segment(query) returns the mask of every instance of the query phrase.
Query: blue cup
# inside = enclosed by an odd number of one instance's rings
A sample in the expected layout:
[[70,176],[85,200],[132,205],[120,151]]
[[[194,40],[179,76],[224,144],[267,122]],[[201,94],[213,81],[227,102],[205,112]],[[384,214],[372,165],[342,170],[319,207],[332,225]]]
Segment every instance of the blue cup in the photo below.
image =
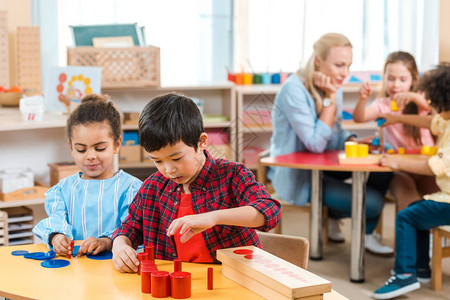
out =
[[271,82],[271,77],[269,73],[264,73],[260,76],[262,76],[262,84],[270,84]]
[[279,73],[276,73],[272,74],[272,84],[280,84],[280,79],[281,81],[280,75]]

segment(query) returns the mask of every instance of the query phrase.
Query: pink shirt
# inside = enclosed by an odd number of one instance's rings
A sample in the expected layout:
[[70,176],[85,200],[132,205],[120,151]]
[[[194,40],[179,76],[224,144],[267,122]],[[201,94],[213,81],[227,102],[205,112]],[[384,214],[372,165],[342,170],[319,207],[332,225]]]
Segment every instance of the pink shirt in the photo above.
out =
[[[420,149],[423,145],[434,146],[434,141],[432,136],[429,130],[424,128],[420,128],[421,140],[421,145],[417,145],[413,139],[405,135],[403,127],[405,127],[400,123],[395,124],[384,127],[384,131],[383,131],[385,143],[392,145],[396,149],[403,147],[407,149]],[[403,107],[400,108],[400,111],[391,111],[391,99],[387,97],[385,98],[378,98],[369,106],[375,109],[377,113],[381,114],[385,113],[389,113],[395,115],[401,115]],[[429,112],[429,110],[419,109],[419,115],[427,115]]]

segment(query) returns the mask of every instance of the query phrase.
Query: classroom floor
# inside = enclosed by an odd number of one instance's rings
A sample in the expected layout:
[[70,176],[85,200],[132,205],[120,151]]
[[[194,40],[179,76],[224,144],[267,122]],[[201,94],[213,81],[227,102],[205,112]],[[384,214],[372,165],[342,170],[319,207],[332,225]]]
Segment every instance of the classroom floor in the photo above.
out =
[[[365,282],[361,284],[351,283],[349,279],[350,269],[350,248],[351,224],[350,219],[345,219],[343,229],[346,238],[346,242],[342,244],[327,243],[323,249],[323,260],[319,261],[308,260],[308,270],[331,281],[333,289],[350,299],[355,299],[359,300],[372,299],[372,295],[373,291],[382,286],[390,275],[390,271],[394,265],[394,258],[385,258],[374,256],[368,253],[365,255]],[[443,259],[443,274],[442,291],[436,292],[431,289],[430,284],[423,284],[421,288],[404,296],[396,298],[400,300],[405,299],[425,299],[429,300],[440,299],[450,299],[450,258]],[[309,233],[309,227],[307,215],[301,212],[295,211],[287,211],[283,213],[283,233],[285,234],[308,237]],[[394,246],[394,217],[395,207],[393,203],[387,203],[384,209],[383,224],[383,240],[387,245]]]

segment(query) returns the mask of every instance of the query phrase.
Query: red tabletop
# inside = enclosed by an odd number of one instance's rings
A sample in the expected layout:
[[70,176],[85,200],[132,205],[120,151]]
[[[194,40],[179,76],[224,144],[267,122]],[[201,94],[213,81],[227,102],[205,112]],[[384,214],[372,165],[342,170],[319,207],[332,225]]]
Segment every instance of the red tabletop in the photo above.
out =
[[261,159],[261,164],[268,166],[276,166],[301,169],[314,170],[341,171],[357,171],[380,172],[392,172],[392,168],[385,167],[378,165],[343,165],[339,164],[338,155],[343,150],[327,150],[322,153],[300,152],[293,153],[272,157],[266,157]]

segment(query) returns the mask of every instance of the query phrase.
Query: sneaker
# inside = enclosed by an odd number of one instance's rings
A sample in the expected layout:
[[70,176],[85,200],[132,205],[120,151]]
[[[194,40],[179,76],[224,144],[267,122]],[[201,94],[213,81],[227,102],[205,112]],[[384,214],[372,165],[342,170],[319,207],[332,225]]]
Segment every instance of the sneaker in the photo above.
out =
[[[419,283],[426,284],[430,283],[431,279],[431,272],[430,268],[418,268],[420,269],[416,269],[416,277]],[[390,272],[391,275],[395,276],[396,274],[395,269],[391,269]]]
[[341,223],[340,219],[328,218],[328,240],[335,243],[342,243],[346,240],[345,239],[344,235],[340,229],[340,223]]
[[412,275],[404,279],[401,279],[396,276],[391,276],[384,286],[380,288],[374,292],[374,299],[390,299],[402,295],[420,288],[420,284],[414,275]]
[[376,234],[366,234],[365,237],[365,247],[366,251],[375,255],[388,257],[393,256],[394,252],[394,250],[390,247],[381,243],[380,235]]

